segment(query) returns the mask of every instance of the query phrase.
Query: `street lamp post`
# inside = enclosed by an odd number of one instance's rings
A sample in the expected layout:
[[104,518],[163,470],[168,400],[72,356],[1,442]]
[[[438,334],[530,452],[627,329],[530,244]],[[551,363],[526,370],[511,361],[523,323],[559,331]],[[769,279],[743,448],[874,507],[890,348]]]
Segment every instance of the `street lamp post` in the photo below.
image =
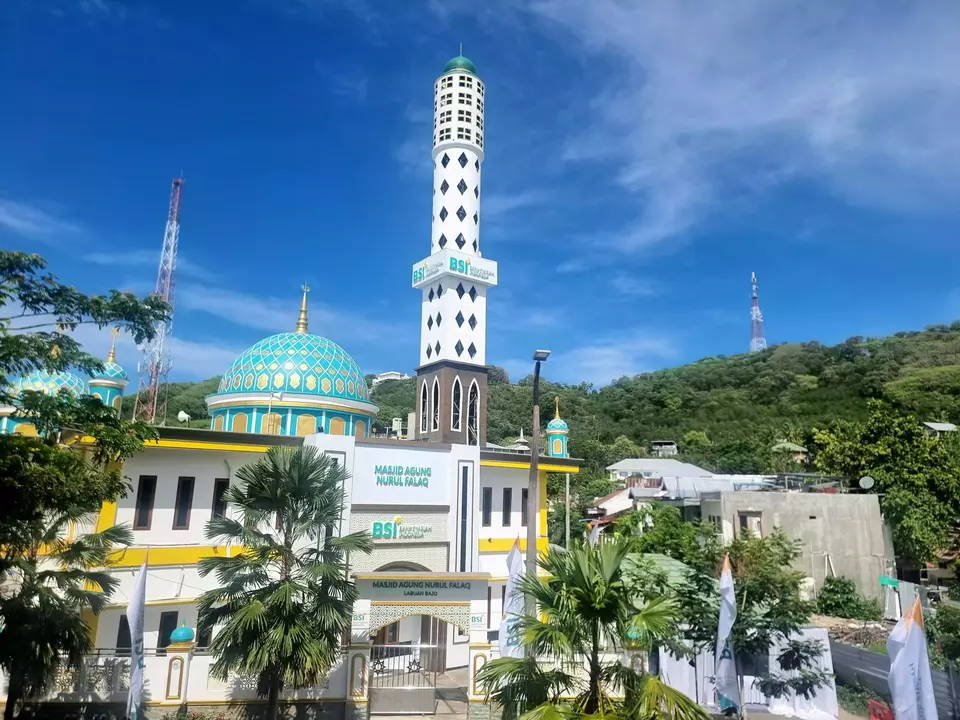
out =
[[[539,451],[540,429],[539,402],[539,384],[541,363],[547,360],[550,350],[536,350],[533,356],[535,363],[533,382],[533,413],[531,437],[531,451],[530,472],[528,484],[526,567],[526,573],[536,575],[538,554],[537,549],[537,539],[539,528],[538,510],[540,506],[538,495],[539,491]],[[535,612],[535,604],[532,597],[527,596],[525,602],[525,613],[532,616]]]

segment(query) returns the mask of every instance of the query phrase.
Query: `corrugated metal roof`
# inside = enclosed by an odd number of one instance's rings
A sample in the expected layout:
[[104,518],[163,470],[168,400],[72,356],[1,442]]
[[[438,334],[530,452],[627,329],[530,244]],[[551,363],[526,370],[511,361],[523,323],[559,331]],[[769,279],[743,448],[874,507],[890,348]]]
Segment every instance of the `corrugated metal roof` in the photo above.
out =
[[923,424],[927,427],[937,432],[953,432],[957,430],[957,426],[955,424],[942,422],[924,422]]
[[622,460],[606,468],[609,471],[640,473],[647,471],[659,476],[684,476],[711,477],[712,473],[695,465],[668,458],[634,458]]

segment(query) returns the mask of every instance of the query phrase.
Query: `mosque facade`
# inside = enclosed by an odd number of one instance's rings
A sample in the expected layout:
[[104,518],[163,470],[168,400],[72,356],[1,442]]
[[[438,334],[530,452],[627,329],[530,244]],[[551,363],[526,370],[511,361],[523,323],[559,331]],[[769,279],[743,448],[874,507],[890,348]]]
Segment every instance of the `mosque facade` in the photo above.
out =
[[[330,705],[335,716],[359,717],[399,709],[385,682],[384,665],[402,657],[408,673],[420,673],[425,663],[438,672],[466,666],[471,717],[484,717],[484,696],[475,681],[476,671],[497,655],[497,639],[505,600],[508,554],[514,545],[525,551],[528,522],[537,526],[537,552],[548,551],[546,473],[577,473],[580,462],[568,457],[568,425],[560,418],[559,401],[547,427],[534,498],[530,498],[530,448],[505,449],[487,442],[486,293],[498,284],[498,265],[481,255],[480,223],[486,89],[473,63],[460,55],[449,62],[434,83],[433,214],[428,255],[412,266],[411,286],[419,291],[421,310],[419,361],[416,371],[416,419],[405,441],[372,434],[378,408],[370,399],[365,376],[351,356],[335,342],[309,332],[308,289],[305,285],[295,330],[268,336],[241,354],[225,372],[216,392],[206,398],[211,418],[209,429],[160,427],[158,439],[123,465],[132,490],[114,503],[105,503],[89,527],[101,530],[123,523],[132,529],[134,544],[116,554],[108,570],[120,580],[119,589],[101,615],[89,619],[97,655],[82,672],[97,676],[99,699],[108,704],[126,698],[115,663],[129,662],[130,632],[125,613],[139,569],[146,566],[145,672],[152,689],[149,703],[162,710],[256,699],[256,680],[238,676],[224,681],[211,674],[210,636],[197,636],[197,598],[218,582],[197,569],[202,558],[232,555],[238,549],[211,543],[204,530],[210,519],[233,517],[234,509],[222,500],[240,469],[275,447],[315,447],[347,471],[344,512],[337,533],[370,532],[374,551],[350,557],[350,570],[360,593],[342,658],[323,687],[285,692],[284,699]],[[53,377],[40,372],[23,379],[18,388],[98,394],[105,403],[117,408],[128,379],[111,352],[103,372],[86,381],[65,372]],[[64,703],[91,686],[87,676],[64,680],[57,696]]]

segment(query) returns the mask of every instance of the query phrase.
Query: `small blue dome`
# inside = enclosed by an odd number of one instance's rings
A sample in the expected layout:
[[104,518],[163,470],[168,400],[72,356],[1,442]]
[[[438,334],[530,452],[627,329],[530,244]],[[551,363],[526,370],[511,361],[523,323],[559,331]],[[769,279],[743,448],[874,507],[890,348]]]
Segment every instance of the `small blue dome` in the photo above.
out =
[[567,423],[559,417],[556,417],[548,423],[547,427],[547,431],[565,431],[569,429]]
[[117,362],[105,361],[103,371],[93,376],[94,379],[110,380],[117,381],[124,381],[128,380],[128,376],[122,367]]
[[475,64],[461,54],[448,61],[444,69],[444,74],[458,70],[463,70],[472,74],[477,75],[477,70]]
[[65,389],[76,396],[88,394],[86,383],[78,377],[68,372],[58,372],[50,373],[45,370],[38,370],[18,379],[13,386],[16,394],[26,390],[42,392],[49,395],[54,395]]
[[184,623],[173,631],[170,637],[172,643],[188,643],[194,641],[195,634],[193,630]]

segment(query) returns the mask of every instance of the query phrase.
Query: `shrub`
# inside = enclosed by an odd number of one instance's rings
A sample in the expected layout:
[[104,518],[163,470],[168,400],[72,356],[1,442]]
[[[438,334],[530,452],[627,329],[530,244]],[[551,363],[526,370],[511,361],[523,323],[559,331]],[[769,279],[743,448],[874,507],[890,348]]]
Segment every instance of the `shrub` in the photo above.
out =
[[816,610],[820,614],[834,617],[865,620],[881,620],[881,612],[879,604],[874,600],[867,599],[860,596],[853,581],[844,577],[828,577],[824,582],[817,600]]

